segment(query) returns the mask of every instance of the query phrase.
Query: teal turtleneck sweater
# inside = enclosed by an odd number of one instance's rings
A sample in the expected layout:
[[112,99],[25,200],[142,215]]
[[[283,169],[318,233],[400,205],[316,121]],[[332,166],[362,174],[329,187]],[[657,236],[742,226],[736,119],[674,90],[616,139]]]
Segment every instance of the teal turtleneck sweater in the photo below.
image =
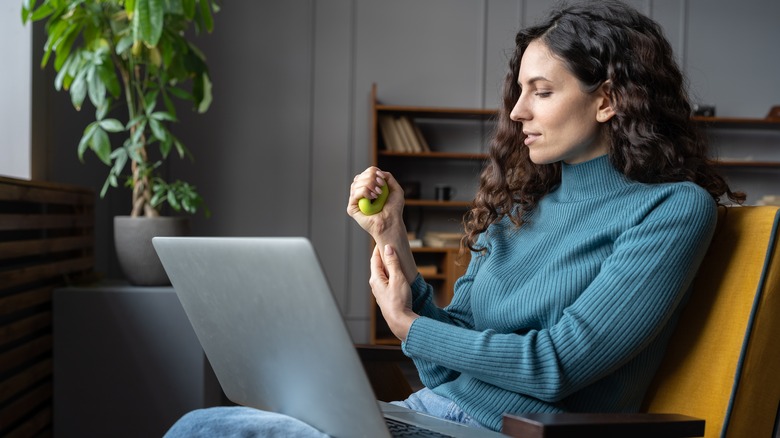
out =
[[435,392],[456,402],[463,410],[485,426],[499,431],[503,413],[542,412],[636,412],[663,354],[698,267],[708,247],[716,222],[716,205],[709,193],[693,183],[645,184],[631,181],[613,168],[606,155],[581,164],[562,166],[562,183],[539,202],[538,206],[524,217],[526,222],[518,229],[506,218],[483,233],[480,242],[487,252],[474,253],[465,275],[457,281],[453,301],[442,310],[432,302],[432,289],[419,275],[412,286],[414,311],[422,316],[414,321],[402,348],[415,361],[423,383]]

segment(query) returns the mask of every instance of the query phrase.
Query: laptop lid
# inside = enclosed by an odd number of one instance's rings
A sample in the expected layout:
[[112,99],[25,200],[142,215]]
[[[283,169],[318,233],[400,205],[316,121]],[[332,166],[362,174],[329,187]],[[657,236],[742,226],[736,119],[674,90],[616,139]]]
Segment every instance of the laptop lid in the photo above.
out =
[[307,238],[280,238],[154,237],[153,243],[181,303],[227,397],[235,403],[281,413],[297,418],[332,436],[341,437],[368,437],[389,436],[377,402],[313,248]]

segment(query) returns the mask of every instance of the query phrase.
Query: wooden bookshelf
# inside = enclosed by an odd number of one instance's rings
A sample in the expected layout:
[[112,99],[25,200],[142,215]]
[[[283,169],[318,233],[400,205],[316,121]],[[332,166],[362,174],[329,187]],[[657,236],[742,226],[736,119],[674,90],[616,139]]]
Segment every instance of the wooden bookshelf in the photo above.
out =
[[[446,144],[433,144],[430,151],[400,151],[388,145],[383,136],[380,118],[384,116],[407,117],[414,123],[428,121],[432,123],[439,121],[480,125],[492,123],[498,110],[490,109],[430,107],[397,105],[385,105],[378,102],[376,84],[372,87],[371,145],[372,164],[389,171],[397,176],[405,172],[409,175],[416,171],[424,173],[427,168],[447,168],[448,172],[459,173],[458,163],[479,169],[488,157],[483,144],[474,144],[467,150],[453,150]],[[469,258],[468,251],[462,251],[456,247],[421,247],[412,250],[418,266],[436,266],[436,273],[423,273],[423,278],[434,287],[436,303],[441,306],[448,304],[452,297],[455,282],[465,271]],[[471,204],[470,200],[456,199],[443,201],[432,199],[429,194],[418,199],[406,199],[406,210],[429,217],[433,213],[458,223]],[[395,345],[399,343],[386,326],[379,309],[372,299],[370,343],[374,344]],[[476,187],[478,171],[471,175],[456,175],[462,179],[470,179]]]

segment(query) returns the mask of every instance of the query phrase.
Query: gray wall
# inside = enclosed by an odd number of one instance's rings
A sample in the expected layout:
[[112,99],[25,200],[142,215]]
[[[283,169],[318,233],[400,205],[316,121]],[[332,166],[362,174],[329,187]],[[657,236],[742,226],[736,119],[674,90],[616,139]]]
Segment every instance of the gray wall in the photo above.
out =
[[[552,2],[527,0],[270,0],[259,2],[225,2],[216,19],[214,34],[198,38],[211,67],[215,100],[210,112],[201,116],[185,113],[176,132],[197,158],[195,162],[172,162],[169,172],[197,184],[213,213],[212,218],[194,217],[196,234],[229,236],[302,235],[312,238],[356,341],[368,339],[368,239],[344,214],[351,177],[369,164],[369,100],[371,83],[377,83],[381,102],[395,104],[492,108],[497,105],[499,86],[516,30],[544,15]],[[690,80],[693,94],[702,103],[715,104],[721,116],[763,117],[771,105],[780,104],[780,62],[775,47],[780,38],[780,2],[773,0],[636,0],[629,2],[662,23]],[[75,146],[90,115],[75,115],[65,95],[54,95],[50,74],[35,85],[46,89],[36,99],[37,138],[48,146],[48,179],[101,187],[105,170],[92,159],[83,167],[75,158]],[[129,194],[118,190],[98,204],[99,266],[108,277],[117,276],[111,241],[111,215],[128,213]],[[750,189],[752,198],[764,193],[780,193],[776,171],[735,172],[734,185]],[[780,139],[776,134],[758,133],[759,150],[750,154],[780,161]],[[715,141],[726,149],[720,155],[735,154],[730,148],[757,144],[754,140],[725,133]]]

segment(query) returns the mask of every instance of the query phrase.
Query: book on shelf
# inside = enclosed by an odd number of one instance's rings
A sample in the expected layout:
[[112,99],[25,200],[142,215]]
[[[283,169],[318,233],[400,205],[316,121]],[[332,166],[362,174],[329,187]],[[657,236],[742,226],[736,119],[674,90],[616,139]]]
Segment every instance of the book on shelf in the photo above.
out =
[[432,152],[427,142],[418,125],[413,122],[414,121],[409,120],[410,125],[414,136],[421,152]]
[[417,268],[419,273],[424,277],[429,276],[433,276],[438,274],[438,267],[435,265],[418,265]]
[[423,240],[426,246],[436,248],[457,248],[460,244],[463,234],[454,232],[427,232],[424,237]]
[[423,247],[423,240],[418,238],[415,232],[407,232],[407,237],[409,242],[410,248],[419,248]]
[[393,116],[388,115],[380,115],[378,118],[379,127],[385,146],[386,150],[394,152],[404,152],[404,145],[400,137],[400,133],[396,127]]
[[422,152],[422,149],[418,142],[409,118],[405,116],[400,116],[393,119],[404,143],[407,152],[416,152],[414,153]]
[[394,152],[409,152],[414,153],[429,152],[430,148],[419,129],[413,121],[408,116],[404,116],[383,114],[378,117],[379,126],[386,150]]

